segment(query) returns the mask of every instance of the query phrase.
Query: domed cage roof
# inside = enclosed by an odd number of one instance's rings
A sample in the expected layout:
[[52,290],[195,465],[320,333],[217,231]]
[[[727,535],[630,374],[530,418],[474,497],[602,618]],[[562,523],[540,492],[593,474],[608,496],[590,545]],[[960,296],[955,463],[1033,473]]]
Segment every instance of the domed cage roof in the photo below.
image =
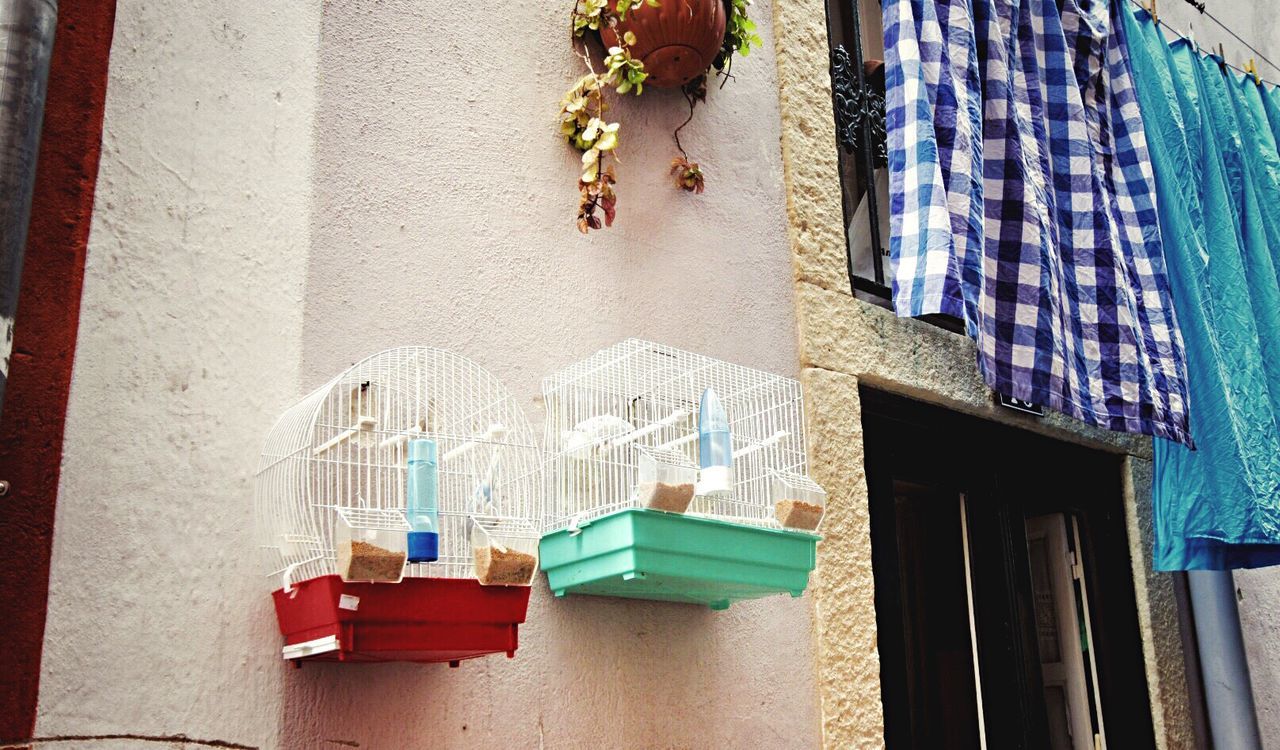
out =
[[255,516],[265,573],[274,587],[338,572],[335,538],[343,524],[390,530],[407,529],[405,518],[408,444],[411,439],[428,438],[437,442],[439,473],[439,560],[431,563],[408,563],[403,575],[417,577],[467,578],[475,576],[472,537],[517,540],[518,547],[536,547],[542,513],[541,454],[525,414],[500,382],[476,363],[451,352],[429,347],[404,347],[373,354],[306,396],[283,414],[267,436],[255,480]]
[[[546,532],[572,527],[629,508],[654,508],[763,527],[816,531],[825,503],[825,492],[808,477],[802,390],[797,380],[652,342],[630,338],[571,365],[542,381],[546,415],[544,443],[548,455]],[[731,424],[732,469],[729,492],[703,494],[698,483],[700,397],[710,388],[716,393]],[[789,512],[802,501],[809,514],[804,519]]]

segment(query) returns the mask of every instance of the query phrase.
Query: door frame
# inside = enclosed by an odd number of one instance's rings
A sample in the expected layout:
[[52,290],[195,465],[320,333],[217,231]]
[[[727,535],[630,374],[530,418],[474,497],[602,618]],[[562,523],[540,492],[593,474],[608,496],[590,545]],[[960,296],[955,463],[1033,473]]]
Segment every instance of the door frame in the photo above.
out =
[[[895,479],[936,483],[967,496],[970,528],[1000,529],[983,543],[1001,546],[1007,562],[1001,580],[986,584],[1006,587],[1006,611],[977,611],[979,635],[1002,626],[1009,642],[999,644],[1006,666],[1021,665],[1014,683],[982,690],[987,716],[988,747],[1035,747],[1045,731],[1041,676],[1033,629],[1024,517],[1053,512],[1068,512],[1078,520],[1081,539],[1080,552],[1090,604],[1103,724],[1112,747],[1155,748],[1155,741],[1124,506],[1122,457],[860,386],[864,453],[870,504],[872,548],[886,747],[892,750],[903,731],[904,710],[894,703],[904,677],[892,619],[897,594],[896,561],[888,559],[886,535],[893,532],[883,513]],[[993,726],[991,706],[1010,692],[1019,711],[1001,711],[1001,725]],[[983,662],[993,657],[995,639],[988,637]],[[974,576],[996,577],[991,571],[978,570]]]

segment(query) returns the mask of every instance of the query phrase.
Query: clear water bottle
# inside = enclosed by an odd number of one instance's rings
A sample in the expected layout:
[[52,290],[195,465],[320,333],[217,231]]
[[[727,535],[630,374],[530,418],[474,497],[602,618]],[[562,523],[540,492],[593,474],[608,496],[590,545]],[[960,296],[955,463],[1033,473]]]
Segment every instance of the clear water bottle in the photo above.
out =
[[439,484],[438,449],[435,441],[427,439],[415,439],[409,441],[406,499],[406,513],[411,529],[408,535],[408,561],[412,563],[435,562],[439,556],[439,525],[438,506]]
[[697,489],[698,496],[722,497],[731,494],[733,482],[732,467],[732,442],[728,415],[716,393],[710,387],[702,394],[698,417],[700,474]]

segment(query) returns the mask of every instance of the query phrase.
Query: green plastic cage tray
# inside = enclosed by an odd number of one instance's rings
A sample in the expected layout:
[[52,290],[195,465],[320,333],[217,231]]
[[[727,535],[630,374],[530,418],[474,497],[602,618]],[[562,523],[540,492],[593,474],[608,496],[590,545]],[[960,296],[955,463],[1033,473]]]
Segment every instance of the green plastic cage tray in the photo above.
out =
[[727,608],[732,602],[785,593],[797,598],[803,594],[815,564],[818,535],[794,531],[771,529],[639,508],[620,511],[582,525],[576,533],[567,529],[548,534],[541,539],[540,562],[555,595],[599,595],[702,604],[718,610]]

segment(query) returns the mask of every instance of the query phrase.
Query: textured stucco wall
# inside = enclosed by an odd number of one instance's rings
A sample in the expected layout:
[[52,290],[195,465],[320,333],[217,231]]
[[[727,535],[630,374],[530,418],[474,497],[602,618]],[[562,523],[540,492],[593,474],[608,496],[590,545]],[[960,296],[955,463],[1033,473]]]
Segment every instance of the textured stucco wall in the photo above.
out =
[[100,150],[110,47],[114,28],[114,2],[101,0],[61,0],[49,75],[30,222],[22,268],[12,361],[4,394],[12,407],[0,422],[0,475],[9,483],[0,515],[0,623],[4,623],[6,645],[0,655],[0,738],[30,737],[35,725],[53,535],[61,467],[66,407],[70,391],[81,296]]
[[778,61],[788,216],[791,229],[801,361],[816,478],[826,486],[833,499],[823,526],[827,541],[819,548],[819,585],[815,587],[819,674],[824,743],[827,748],[880,747],[883,743],[872,579],[858,382],[1075,442],[1126,454],[1125,494],[1133,569],[1155,730],[1162,748],[1193,747],[1173,590],[1167,577],[1150,574],[1149,545],[1150,443],[1086,427],[1055,413],[1039,420],[996,408],[976,369],[971,341],[915,320],[905,320],[850,297],[845,265],[843,224],[828,71],[825,19],[822,0],[774,0],[774,24],[778,32]]
[[[577,156],[555,133],[556,103],[584,67],[567,43],[568,2],[505,4],[494,23],[478,29],[470,6],[393,0],[327,4],[323,18],[316,151],[317,183],[303,345],[305,384],[317,384],[365,353],[410,341],[445,347],[475,359],[505,382],[541,429],[540,378],[627,335],[645,337],[780,373],[798,373],[768,3],[753,5],[767,49],[735,63],[736,80],[713,92],[681,136],[685,147],[708,171],[707,193],[686,195],[667,182],[666,167],[676,151],[669,133],[688,113],[679,93],[655,89],[610,111],[622,124],[618,219],[614,226],[583,238],[575,229]],[[818,745],[818,718],[813,667],[811,601],[779,597],[735,605],[723,614],[683,605],[586,597],[555,601],[539,578],[515,661],[491,657],[458,668],[390,666],[359,670],[310,666],[286,677],[286,704],[309,712],[310,722],[287,721],[292,747],[330,736],[388,748],[401,736],[439,735],[448,747],[806,748]]]
[[[1181,33],[1193,35],[1202,48],[1216,51],[1221,43],[1228,62],[1242,68],[1250,57],[1255,57],[1260,77],[1273,82],[1280,81],[1280,69],[1260,58],[1220,25],[1187,2],[1180,0],[1158,0],[1157,11],[1160,21]],[[1276,14],[1274,4],[1266,0],[1210,0],[1205,4],[1207,11],[1254,47],[1270,60],[1280,65],[1280,15]],[[1164,33],[1171,40],[1175,38],[1167,28]]]
[[[709,172],[708,194],[688,197],[668,186],[669,131],[685,117],[680,96],[654,90],[613,110],[624,124],[618,224],[585,240],[573,230],[575,155],[553,136],[555,102],[581,67],[566,43],[566,5],[507,3],[494,18],[467,6],[397,0],[327,3],[192,2],[170,7],[120,0],[57,524],[38,734],[188,735],[267,747],[324,747],[331,739],[373,747],[813,747],[851,748],[880,746],[880,710],[857,390],[860,381],[1130,455],[1127,485],[1140,612],[1158,730],[1169,748],[1188,746],[1182,670],[1169,585],[1147,571],[1149,448],[1056,418],[1034,421],[993,411],[965,340],[848,298],[821,1],[777,0],[753,4],[767,48],[735,65],[736,81],[712,94],[684,135],[685,145]],[[834,497],[813,596],[739,604],[724,614],[675,605],[590,598],[553,601],[539,580],[516,660],[489,658],[453,669],[407,665],[286,668],[250,541],[250,474],[265,431],[287,401],[368,352],[407,342],[457,349],[500,375],[539,422],[538,378],[585,353],[629,335],[644,336],[787,374],[802,362],[816,471]],[[1257,682],[1280,680],[1280,661],[1255,646],[1275,622],[1276,576],[1239,575]]]
[[[284,675],[271,605],[259,581],[251,533],[251,476],[268,422],[297,392],[306,268],[318,5],[301,0],[261,3],[202,0],[173,4],[120,0],[110,64],[101,164],[87,258],[78,348],[68,409],[63,474],[58,501],[37,735],[179,735],[274,747],[283,719]],[[156,747],[136,739],[100,743],[102,747]],[[57,747],[93,747],[81,739]]]
[[399,1],[322,4],[192,3],[180,11],[121,0],[106,119],[106,144],[92,236],[57,533],[39,734],[189,735],[265,747],[505,747],[815,747],[819,741],[810,598],[742,603],[721,614],[690,606],[594,598],[554,601],[540,578],[516,659],[490,658],[462,665],[288,666],[278,658],[280,641],[251,542],[250,479],[262,439],[285,403],[370,352],[397,344],[426,343],[468,354],[502,378],[540,425],[539,378],[626,335],[643,336],[781,373],[798,373],[769,5],[755,5],[767,49],[735,64],[736,81],[711,95],[681,139],[710,175],[707,194],[688,196],[669,184],[670,131],[687,113],[680,95],[654,90],[613,110],[623,125],[617,225],[584,239],[575,228],[577,158],[555,133],[556,102],[582,68],[567,44],[568,3],[505,4],[495,16],[466,5]]
[[1275,645],[1280,642],[1280,570],[1264,569],[1252,571],[1239,571],[1234,575],[1237,591],[1241,619],[1260,730],[1265,750],[1280,749],[1280,650]]

